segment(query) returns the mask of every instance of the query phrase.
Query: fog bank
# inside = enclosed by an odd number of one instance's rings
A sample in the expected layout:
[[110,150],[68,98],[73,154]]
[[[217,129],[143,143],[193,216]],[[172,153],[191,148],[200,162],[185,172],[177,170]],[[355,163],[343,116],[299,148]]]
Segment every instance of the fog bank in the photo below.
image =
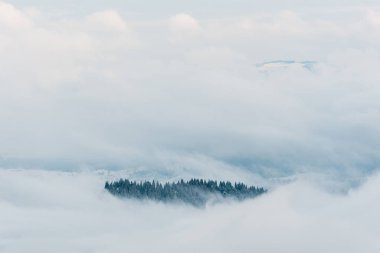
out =
[[0,250],[5,253],[22,252],[124,252],[128,251],[137,252],[161,251],[170,252],[292,252],[348,252],[378,252],[380,248],[380,235],[378,214],[380,210],[378,199],[380,192],[380,179],[378,175],[369,178],[366,183],[359,188],[344,195],[329,194],[319,185],[308,180],[301,179],[279,187],[259,198],[239,203],[234,202],[208,206],[204,210],[181,205],[167,205],[148,202],[141,202],[120,200],[103,191],[104,176],[90,172],[73,173],[15,170],[0,170]]

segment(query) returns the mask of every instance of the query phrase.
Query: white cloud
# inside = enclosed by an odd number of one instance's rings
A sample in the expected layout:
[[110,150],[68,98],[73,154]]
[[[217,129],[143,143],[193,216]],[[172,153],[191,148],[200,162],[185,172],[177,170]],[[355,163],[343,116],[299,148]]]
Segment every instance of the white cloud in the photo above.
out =
[[4,2],[0,2],[0,27],[5,26],[5,28],[18,29],[26,28],[30,28],[32,26],[32,22],[29,19],[24,13],[13,6],[9,4]]
[[200,210],[185,206],[177,206],[143,202],[126,201],[115,199],[102,190],[104,177],[96,174],[85,172],[72,174],[68,173],[37,171],[11,171],[1,170],[0,175],[0,250],[5,253],[28,251],[49,252],[147,252],[159,249],[168,252],[208,252],[212,251],[225,252],[237,251],[242,252],[343,252],[378,252],[380,248],[379,238],[379,223],[377,218],[380,208],[377,199],[379,192],[379,176],[374,176],[360,188],[351,192],[347,195],[336,195],[328,194],[309,181],[302,180],[283,186],[260,198],[240,203],[228,203],[211,206]]
[[[137,46],[138,42],[136,37],[116,11],[109,11],[100,12],[78,19],[67,20],[63,18],[52,21],[48,15],[40,14],[29,15],[31,10],[19,10],[9,4],[1,4],[9,9],[3,11],[8,15],[0,15],[4,17],[14,17],[13,19],[7,18],[8,27],[1,29],[1,36],[0,47],[1,57],[0,64],[2,71],[0,78],[2,84],[0,88],[7,97],[35,96],[39,89],[51,92],[56,92],[60,89],[65,89],[66,84],[76,82],[80,86],[79,81],[83,75],[91,75],[94,71],[100,76],[112,77],[112,71],[108,69],[97,70],[99,65],[112,61],[112,55],[126,51]],[[24,25],[22,30],[19,29],[20,23],[33,25]]]
[[[101,175],[90,172],[52,172],[37,170],[0,170],[0,251],[6,253],[27,251],[46,252],[146,252],[150,251],[181,252],[379,252],[378,212],[379,176],[374,176],[358,189],[353,189],[379,168],[380,134],[380,71],[380,38],[377,8],[345,4],[344,10],[334,0],[312,9],[301,7],[292,0],[264,8],[267,12],[255,12],[234,8],[234,15],[219,14],[214,8],[212,18],[199,12],[174,12],[156,19],[137,14],[132,19],[131,12],[119,8],[91,11],[73,10],[69,16],[32,7],[22,8],[0,1],[0,167],[63,169],[89,168],[126,169]],[[243,181],[273,187],[274,191],[260,199],[235,204],[227,203],[198,210],[187,207],[117,200],[102,191],[104,180],[117,175],[140,179],[174,179],[196,177]],[[277,70],[262,71],[256,64],[273,60],[316,61],[312,72],[298,64]],[[347,195],[335,195],[328,192],[345,192]],[[229,5],[220,1],[220,7]]]
[[[295,171],[316,170],[328,171],[333,169],[345,175],[355,176],[379,168],[378,115],[379,74],[376,68],[379,64],[379,36],[368,23],[374,16],[365,9],[355,8],[337,13],[318,9],[318,16],[292,10],[230,17],[196,18],[183,13],[157,20],[128,20],[120,10],[99,11],[79,16],[55,16],[42,10],[22,9],[3,3],[8,13],[17,13],[28,25],[22,29],[9,25],[0,27],[0,82],[1,100],[0,115],[4,120],[0,127],[2,165],[7,166],[28,166],[31,158],[37,164],[68,164],[72,166],[164,168],[177,159],[178,154],[183,157],[181,166],[195,172],[194,157],[207,157],[199,161],[213,161],[233,170],[239,168],[264,174],[287,175]],[[318,62],[312,72],[301,67],[265,74],[255,66],[261,62],[288,59],[299,61],[314,60]]]
[[169,24],[171,29],[175,31],[184,32],[193,32],[197,31],[201,29],[201,27],[199,23],[195,18],[188,14],[184,13],[180,13],[170,18]]
[[102,28],[121,32],[127,29],[127,25],[123,19],[116,11],[108,10],[109,11],[104,11],[95,13],[88,16],[84,19],[90,24],[88,25],[96,29],[102,29]]

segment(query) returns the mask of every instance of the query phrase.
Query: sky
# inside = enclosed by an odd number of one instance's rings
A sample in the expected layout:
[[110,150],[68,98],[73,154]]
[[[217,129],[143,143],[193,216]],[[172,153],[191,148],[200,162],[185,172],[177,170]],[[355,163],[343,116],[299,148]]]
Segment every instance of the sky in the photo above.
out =
[[[330,0],[236,1],[128,0],[90,1],[0,0],[0,251],[5,253],[30,252],[143,252],[151,251],[194,252],[380,252],[379,212],[380,120],[380,1]],[[249,201],[212,204],[203,209],[145,201],[139,202],[115,198],[103,190],[105,180],[116,180],[121,177],[133,179],[170,181],[195,177],[208,179],[238,181],[267,188],[269,193]]]
[[75,15],[85,14],[89,12],[97,11],[105,9],[116,9],[122,12],[122,15],[148,19],[153,17],[155,18],[159,17],[164,18],[174,13],[187,12],[204,18],[248,14],[270,11],[280,11],[286,9],[290,9],[300,11],[310,11],[343,10],[353,7],[370,6],[375,6],[380,2],[375,0],[363,0],[365,1],[349,0],[345,1],[343,5],[340,0],[323,1],[311,0],[306,1],[296,0],[285,0],[280,2],[275,0],[269,0],[264,2],[257,0],[222,0],[217,2],[213,0],[195,0],[190,2],[183,0],[164,0],[159,2],[155,1],[119,0],[94,0],[90,1],[86,0],[80,2],[72,0],[56,1],[40,0],[34,1],[16,0],[12,0],[8,3],[23,7],[34,6],[47,11],[52,11]]

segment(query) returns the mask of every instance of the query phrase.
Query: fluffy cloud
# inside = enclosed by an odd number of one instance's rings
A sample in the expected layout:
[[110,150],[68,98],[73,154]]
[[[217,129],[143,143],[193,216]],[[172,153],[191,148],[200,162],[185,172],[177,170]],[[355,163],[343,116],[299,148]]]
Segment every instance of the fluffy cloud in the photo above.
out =
[[[379,169],[380,97],[380,46],[379,11],[374,6],[356,5],[346,2],[343,10],[339,1],[330,1],[311,10],[295,0],[278,2],[273,0],[262,11],[252,12],[237,8],[243,3],[237,0],[231,11],[237,15],[225,15],[218,11],[206,18],[194,9],[149,17],[142,15],[137,18],[123,8],[100,8],[94,11],[73,10],[68,14],[30,7],[25,9],[0,0],[0,251],[8,253],[31,250],[38,252],[146,252],[156,250],[170,252],[376,252],[380,251],[378,214],[379,176],[372,173]],[[271,192],[261,198],[241,203],[225,203],[200,210],[189,207],[117,200],[102,190],[104,181],[120,176],[136,179],[153,179],[168,180],[196,177],[238,181],[270,187]],[[63,172],[59,170],[88,168],[92,172]],[[206,14],[210,7],[191,2]],[[93,168],[120,169],[126,170],[94,172]],[[52,172],[30,168],[59,169]],[[312,67],[305,67],[304,61],[311,61]],[[220,0],[220,8],[230,5]],[[22,168],[18,170],[8,170],[3,167]],[[263,64],[278,60],[295,60]]]
[[199,22],[193,17],[192,16],[185,13],[180,13],[171,18],[169,24],[172,29],[176,31],[178,31],[193,32],[199,30],[200,28]]
[[[88,72],[96,71],[97,66],[101,63],[107,61],[107,55],[126,50],[137,45],[136,38],[118,13],[114,11],[105,11],[92,14],[79,19],[70,19],[50,20],[48,16],[41,13],[37,15],[30,15],[30,11],[17,9],[9,4],[1,3],[1,18],[0,23],[1,35],[0,50],[2,54],[2,59],[0,63],[3,72],[0,77],[2,89],[16,89],[15,93],[10,93],[16,96],[24,91],[32,91],[40,87],[47,90],[62,86],[67,82],[74,82],[79,80],[81,76]],[[19,88],[24,89],[19,92]],[[101,73],[106,75],[109,73]]]
[[168,252],[208,252],[212,251],[225,252],[237,251],[242,252],[258,251],[263,252],[378,252],[380,248],[379,240],[379,222],[377,218],[380,208],[377,200],[379,193],[379,176],[371,177],[361,188],[352,191],[346,195],[336,195],[327,193],[309,180],[299,179],[290,184],[283,186],[260,198],[240,203],[226,203],[208,207],[200,210],[186,206],[166,205],[148,202],[125,201],[114,198],[102,190],[105,176],[88,172],[72,173],[37,171],[11,171],[1,170],[0,175],[0,246],[1,252],[8,253],[28,251],[49,252],[123,252],[127,251],[142,252],[161,250]]
[[13,6],[9,4],[4,2],[0,2],[0,14],[1,14],[0,18],[0,22],[1,26],[7,27],[15,29],[25,28],[29,28],[32,25],[28,17],[24,13]]
[[[108,10],[76,16],[55,16],[43,11],[19,8],[2,2],[0,6],[0,69],[0,115],[3,120],[0,129],[2,166],[19,167],[82,167],[164,169],[171,166],[198,173],[198,167],[214,169],[220,167],[235,171],[245,170],[273,176],[286,176],[295,172],[315,171],[336,172],[346,176],[359,177],[379,167],[379,104],[378,99],[380,88],[377,83],[380,77],[376,67],[380,61],[376,9],[357,8],[341,11],[316,10],[317,14],[292,10],[270,12],[258,14],[214,17],[208,19],[181,13],[157,20],[132,20],[121,10]],[[263,72],[256,67],[259,62],[292,59],[297,61],[312,60],[317,62],[312,71],[294,64],[284,69]]]
[[92,14],[86,17],[86,21],[90,24],[91,27],[97,28],[101,28],[110,30],[123,31],[127,29],[127,25],[123,19],[117,12],[113,11],[102,11],[104,12],[100,12]]

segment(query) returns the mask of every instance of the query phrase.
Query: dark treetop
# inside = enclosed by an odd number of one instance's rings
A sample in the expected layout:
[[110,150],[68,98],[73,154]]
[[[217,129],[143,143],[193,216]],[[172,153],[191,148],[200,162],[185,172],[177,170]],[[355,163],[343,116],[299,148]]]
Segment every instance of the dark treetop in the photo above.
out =
[[165,202],[182,202],[196,206],[204,206],[210,198],[221,200],[227,198],[239,200],[243,200],[249,198],[253,198],[266,192],[265,189],[252,186],[249,187],[242,183],[220,182],[210,180],[196,179],[192,179],[188,181],[181,180],[173,183],[166,183],[162,184],[154,181],[152,182],[148,181],[140,182],[120,179],[119,181],[109,182],[105,182],[105,189],[115,196],[128,198],[143,199],[147,199]]

